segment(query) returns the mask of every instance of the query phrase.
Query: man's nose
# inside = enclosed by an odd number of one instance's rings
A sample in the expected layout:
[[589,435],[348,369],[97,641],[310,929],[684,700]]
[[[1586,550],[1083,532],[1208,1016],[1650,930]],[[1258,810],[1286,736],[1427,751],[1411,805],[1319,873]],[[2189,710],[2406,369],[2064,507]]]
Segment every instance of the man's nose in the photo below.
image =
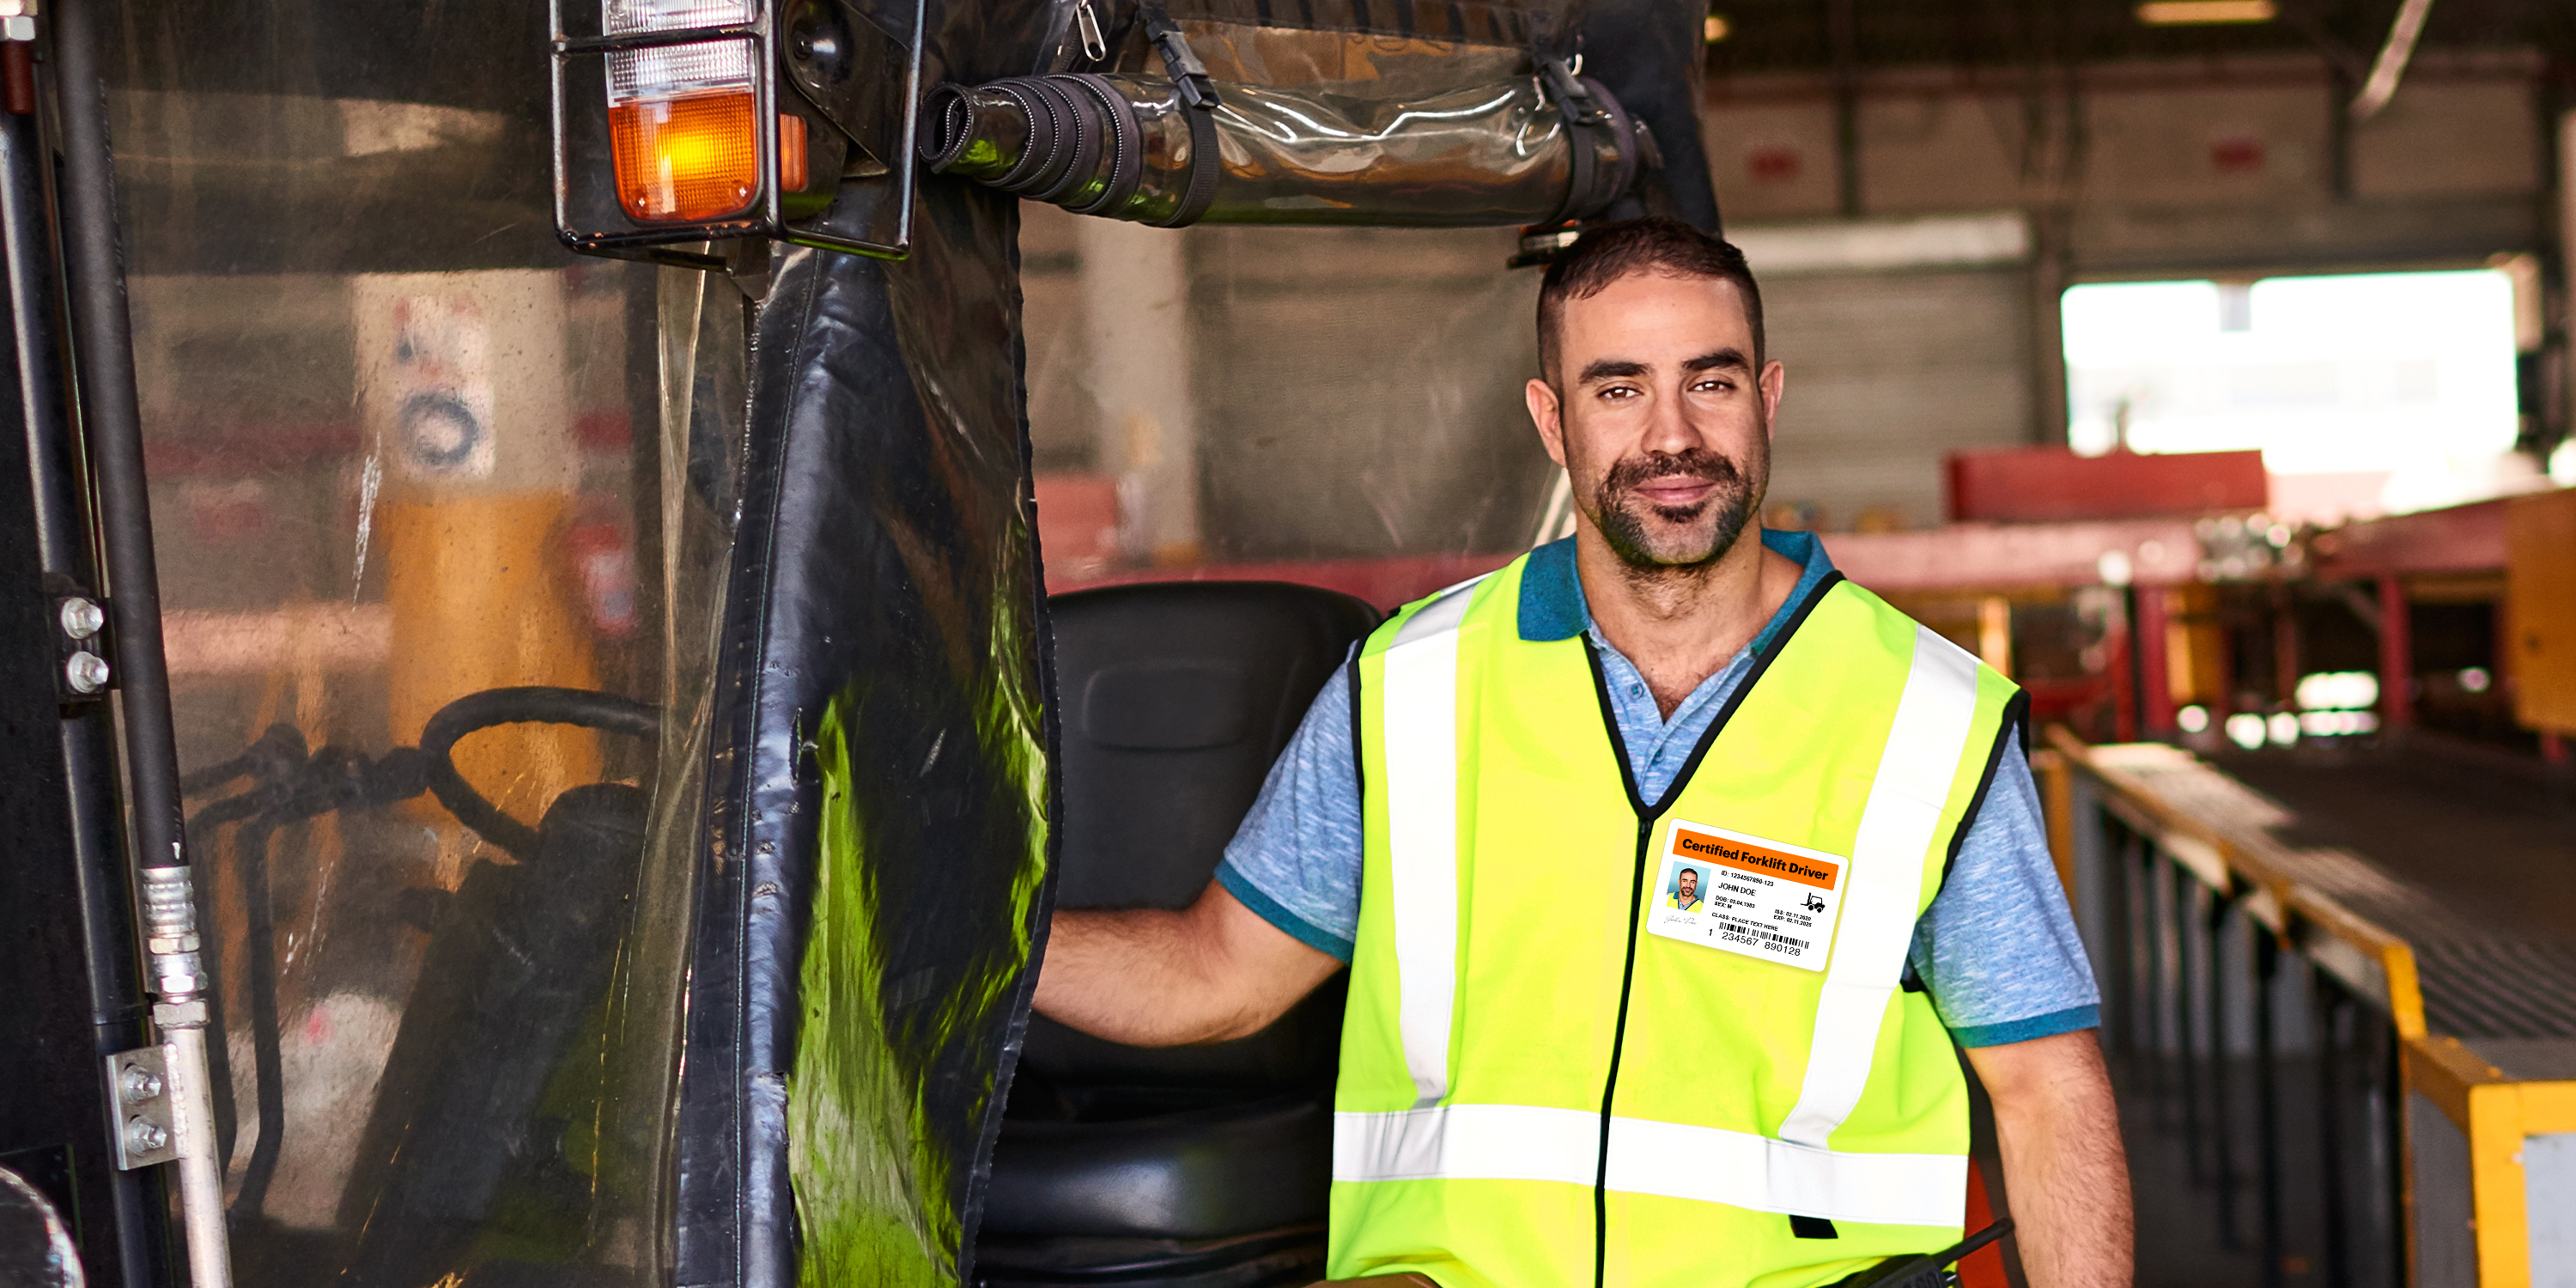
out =
[[1642,447],[1650,451],[1679,454],[1704,445],[1697,426],[1688,415],[1687,400],[1678,383],[1654,400]]

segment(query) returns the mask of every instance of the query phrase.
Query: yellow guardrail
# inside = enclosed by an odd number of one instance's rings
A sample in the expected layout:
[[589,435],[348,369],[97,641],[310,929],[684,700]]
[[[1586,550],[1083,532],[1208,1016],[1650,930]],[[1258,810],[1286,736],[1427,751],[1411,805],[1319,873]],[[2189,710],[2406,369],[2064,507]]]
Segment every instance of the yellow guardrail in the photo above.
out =
[[[2071,893],[2074,888],[2075,775],[2081,773],[2096,786],[2100,804],[2215,890],[2241,898],[2248,912],[2290,948],[2382,1007],[2400,1039],[2400,1086],[2409,1103],[2419,1094],[2460,1130],[2468,1145],[2468,1237],[2473,1242],[2476,1288],[2529,1288],[2535,1281],[2533,1227],[2523,1149],[2531,1137],[2576,1132],[2576,1080],[2514,1079],[2455,1037],[2428,1033],[2414,950],[2403,936],[2354,911],[2297,876],[2297,854],[2260,827],[2214,817],[2159,788],[2150,780],[2193,758],[2164,744],[2091,745],[2057,726],[2033,759],[2046,806],[2052,849]],[[2417,1198],[2416,1129],[2409,1114],[2402,1175],[2408,1282],[2422,1288],[2449,1288],[2453,1276],[2428,1268]],[[2576,1281],[2576,1265],[2543,1267],[2546,1283]]]

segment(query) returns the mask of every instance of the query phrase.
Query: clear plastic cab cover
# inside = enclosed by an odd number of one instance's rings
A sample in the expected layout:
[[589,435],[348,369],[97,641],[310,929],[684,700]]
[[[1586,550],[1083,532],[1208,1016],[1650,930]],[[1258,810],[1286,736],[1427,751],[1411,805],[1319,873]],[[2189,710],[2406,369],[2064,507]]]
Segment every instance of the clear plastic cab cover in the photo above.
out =
[[266,1284],[667,1283],[670,1122],[715,611],[730,550],[743,420],[743,298],[725,279],[572,256],[553,242],[547,202],[543,6],[377,11],[292,1],[274,5],[132,6],[108,19],[109,97],[182,766],[221,1011],[217,1107],[239,1281]]

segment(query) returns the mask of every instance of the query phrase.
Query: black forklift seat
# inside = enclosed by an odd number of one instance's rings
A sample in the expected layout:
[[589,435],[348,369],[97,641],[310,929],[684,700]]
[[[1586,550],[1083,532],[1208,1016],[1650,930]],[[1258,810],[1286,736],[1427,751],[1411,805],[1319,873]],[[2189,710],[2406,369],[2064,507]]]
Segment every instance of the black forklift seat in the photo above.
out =
[[[987,1285],[1090,1283],[1238,1288],[1315,1278],[1329,1181],[1330,1100],[1343,998],[1338,978],[1260,1033],[1215,1045],[1149,1050],[1103,1041],[1033,1016],[996,1149],[977,1253],[977,1282]],[[1052,599],[1064,810],[1057,902],[1060,907],[1183,907],[1198,896],[1310,701],[1380,616],[1364,602],[1334,592],[1286,583],[1160,583],[1071,593]]]

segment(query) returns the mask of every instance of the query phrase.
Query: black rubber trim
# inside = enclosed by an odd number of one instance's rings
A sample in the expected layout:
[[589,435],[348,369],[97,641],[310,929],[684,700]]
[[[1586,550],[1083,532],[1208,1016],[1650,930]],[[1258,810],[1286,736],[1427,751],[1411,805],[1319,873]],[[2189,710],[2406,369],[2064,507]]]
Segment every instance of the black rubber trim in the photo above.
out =
[[[1595,1239],[1594,1288],[1606,1288],[1607,1173],[1617,1076],[1623,1054],[1626,1023],[1632,993],[1635,945],[1644,902],[1637,894],[1646,885],[1654,821],[1642,818],[1637,828],[1630,913],[1624,957],[1622,983],[1614,1028],[1613,1045],[1602,1095],[1594,1191]],[[1596,688],[1601,674],[1595,661]],[[1593,653],[1586,640],[1585,652]]]
[[1767,650],[1757,656],[1750,670],[1712,721],[1660,800],[1650,805],[1643,800],[1634,777],[1596,653],[1587,646],[1587,658],[1591,660],[1602,714],[1616,750],[1624,784],[1635,811],[1648,822],[1658,821],[1696,771],[1717,738],[1769,668],[1827,594],[1846,578],[1838,571],[1828,573],[1793,612]]
[[1017,82],[1031,99],[1043,103],[1054,124],[1055,134],[1047,162],[1031,175],[1019,190],[1024,195],[1055,190],[1075,168],[1090,134],[1083,127],[1079,106],[1063,88],[1043,80],[1030,79]]
[[1595,1288],[1606,1288],[1606,1174],[1612,1116],[1634,974],[1636,938],[1643,907],[1651,837],[1660,818],[1690,780],[1719,734],[1826,595],[1845,578],[1838,571],[1826,575],[1802,602],[1723,705],[1660,800],[1649,808],[1642,800],[1599,657],[1586,632],[1575,635],[1590,669],[1601,713],[1628,798],[1638,818],[1629,925],[1623,955],[1623,973],[1609,1065],[1604,1082],[1594,1198],[1596,1227]]
[[2018,739],[2026,760],[2028,753],[2028,730],[2030,699],[2027,691],[2017,690],[2007,702],[1994,743],[1990,749],[1978,784],[1951,836],[1935,896],[1946,883],[1957,861],[1965,840],[1981,812],[1997,774],[2005,749]]
[[1143,171],[1143,148],[1141,134],[1131,103],[1100,75],[1088,73],[1070,73],[1062,78],[1079,84],[1098,101],[1106,128],[1104,143],[1106,163],[1100,171],[1107,176],[1101,195],[1093,201],[1070,210],[1079,215],[1112,215],[1131,199],[1141,183]]
[[1071,159],[1063,173],[1042,189],[1028,194],[1031,200],[1054,203],[1077,191],[1099,173],[1105,130],[1089,105],[1082,100],[1089,97],[1078,88],[1069,88],[1058,78],[1049,78],[1043,83],[1048,92],[1061,97],[1072,123]]
[[1007,171],[990,182],[993,187],[1010,192],[1020,192],[1053,161],[1057,148],[1056,115],[1050,101],[1026,89],[1029,82],[1018,80],[1004,80],[987,87],[1017,103],[1028,121],[1028,139],[1022,158]]
[[1217,130],[1212,111],[1183,107],[1183,115],[1187,118],[1191,141],[1190,176],[1185,195],[1171,218],[1156,226],[1170,228],[1184,227],[1197,221],[1213,203],[1222,169]]
[[1829,1240],[1838,1238],[1838,1231],[1829,1219],[1791,1214],[1788,1218],[1793,1237],[1799,1239]]
[[1359,772],[1355,773],[1355,804],[1358,809],[1364,846],[1366,833],[1366,792],[1367,770],[1362,709],[1362,685],[1358,649],[1365,646],[1365,636],[1345,664],[1349,694],[1349,720],[1354,762]]
[[976,115],[963,87],[949,82],[935,87],[924,99],[916,134],[916,151],[933,173],[943,173],[961,156],[968,141],[972,138]]

